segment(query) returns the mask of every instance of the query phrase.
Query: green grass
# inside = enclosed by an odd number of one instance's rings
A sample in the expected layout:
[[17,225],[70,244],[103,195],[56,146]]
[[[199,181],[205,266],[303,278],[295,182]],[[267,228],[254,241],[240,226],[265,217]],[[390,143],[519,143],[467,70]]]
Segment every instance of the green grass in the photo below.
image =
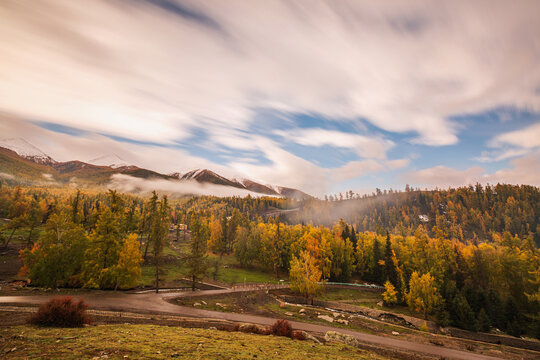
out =
[[380,292],[372,291],[361,289],[341,288],[327,287],[322,295],[318,296],[317,299],[327,301],[355,301],[360,300],[370,302],[376,302],[382,300],[382,296]]
[[[233,255],[225,255],[220,258],[220,255],[210,254],[208,257],[211,264],[215,261],[219,259],[220,267],[216,280],[227,284],[250,283],[279,283],[279,279],[276,279],[274,275],[267,271],[255,268],[251,269],[240,268],[238,263]],[[288,279],[285,275],[282,279]]]
[[31,358],[86,359],[105,356],[110,359],[136,358],[141,359],[162,359],[174,357],[180,359],[334,359],[388,359],[373,353],[337,343],[321,345],[306,341],[292,340],[288,338],[247,334],[242,333],[200,329],[191,329],[151,325],[101,325],[74,329],[41,328],[30,326],[23,326],[0,328],[1,341],[0,346],[0,353],[7,359]]
[[[185,277],[184,275],[186,271],[183,267],[178,264],[168,264],[164,266],[165,270],[165,274],[160,276],[160,287],[173,287],[182,285],[181,279]],[[150,264],[146,264],[141,266],[142,274],[140,285],[145,286],[155,286],[155,267]]]

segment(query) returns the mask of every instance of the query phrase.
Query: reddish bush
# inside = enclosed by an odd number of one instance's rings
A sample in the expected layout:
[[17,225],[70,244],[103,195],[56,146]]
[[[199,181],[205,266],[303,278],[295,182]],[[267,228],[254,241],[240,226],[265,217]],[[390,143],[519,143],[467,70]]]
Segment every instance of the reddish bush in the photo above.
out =
[[86,312],[88,306],[82,299],[75,303],[71,297],[60,297],[58,298],[54,298],[43,304],[39,308],[37,313],[30,318],[29,322],[35,325],[57,327],[80,327],[91,322],[91,321]]
[[283,319],[279,319],[271,326],[270,331],[271,334],[278,336],[292,337],[292,327],[290,323],[287,320]]
[[301,331],[293,331],[291,336],[293,339],[300,340],[306,340],[306,338],[303,332]]

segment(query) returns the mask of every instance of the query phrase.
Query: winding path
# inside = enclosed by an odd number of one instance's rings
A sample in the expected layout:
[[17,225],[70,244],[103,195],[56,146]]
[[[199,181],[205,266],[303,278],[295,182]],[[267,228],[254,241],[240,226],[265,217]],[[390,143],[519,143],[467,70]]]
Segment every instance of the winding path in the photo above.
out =
[[[142,313],[165,313],[189,317],[219,319],[231,321],[253,323],[265,325],[270,325],[275,322],[275,318],[244,314],[219,312],[176,305],[165,301],[170,298],[181,297],[183,293],[150,293],[138,294],[116,293],[90,293],[88,294],[72,295],[76,298],[82,298],[91,308],[103,310],[135,312]],[[468,360],[476,360],[499,359],[493,357],[447,348],[381,336],[374,335],[323,325],[291,321],[292,326],[296,329],[312,332],[323,333],[332,330],[353,336],[361,342],[369,343],[381,346],[416,352],[448,358]],[[57,295],[33,295],[29,296],[0,296],[0,305],[17,304],[38,305]],[[240,291],[238,290],[227,289],[225,290],[213,290],[199,291],[196,296],[223,294]],[[195,295],[189,292],[190,297]]]

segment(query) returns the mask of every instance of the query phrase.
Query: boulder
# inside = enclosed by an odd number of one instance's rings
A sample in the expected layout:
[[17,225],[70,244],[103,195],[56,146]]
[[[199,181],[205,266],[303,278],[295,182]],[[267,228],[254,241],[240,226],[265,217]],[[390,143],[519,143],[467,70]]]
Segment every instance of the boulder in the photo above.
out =
[[291,312],[285,312],[284,314],[287,316],[293,316],[293,313]]
[[340,316],[340,314],[338,313],[333,312],[332,314],[334,318],[336,318]]
[[344,334],[337,332],[333,331],[330,331],[326,332],[325,337],[324,337],[327,342],[340,342],[350,346],[356,347],[359,345],[358,340],[354,337],[350,335]]
[[318,315],[318,318],[326,321],[331,323],[335,320],[333,318],[327,315]]
[[346,325],[349,325],[349,321],[344,319],[337,319],[336,322]]
[[303,308],[299,310],[299,313],[305,313],[305,309]]
[[310,341],[320,344],[322,343],[315,337],[308,333],[304,331],[301,331],[302,334],[306,340]]
[[201,303],[197,302],[196,302],[192,305],[196,307],[202,306],[201,305]]
[[399,332],[395,331],[392,331],[392,335],[399,335]]

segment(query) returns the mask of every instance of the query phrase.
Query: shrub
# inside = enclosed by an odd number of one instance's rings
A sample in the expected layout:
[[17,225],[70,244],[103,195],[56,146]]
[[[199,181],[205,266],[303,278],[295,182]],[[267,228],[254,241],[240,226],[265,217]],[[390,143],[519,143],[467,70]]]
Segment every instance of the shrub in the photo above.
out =
[[40,306],[36,314],[31,317],[29,321],[30,323],[41,326],[60,327],[80,327],[91,322],[91,321],[86,312],[88,306],[82,299],[75,303],[71,297],[58,297],[50,300]]
[[271,334],[278,336],[292,337],[292,327],[290,323],[287,320],[283,319],[279,319],[271,326],[270,331]]

